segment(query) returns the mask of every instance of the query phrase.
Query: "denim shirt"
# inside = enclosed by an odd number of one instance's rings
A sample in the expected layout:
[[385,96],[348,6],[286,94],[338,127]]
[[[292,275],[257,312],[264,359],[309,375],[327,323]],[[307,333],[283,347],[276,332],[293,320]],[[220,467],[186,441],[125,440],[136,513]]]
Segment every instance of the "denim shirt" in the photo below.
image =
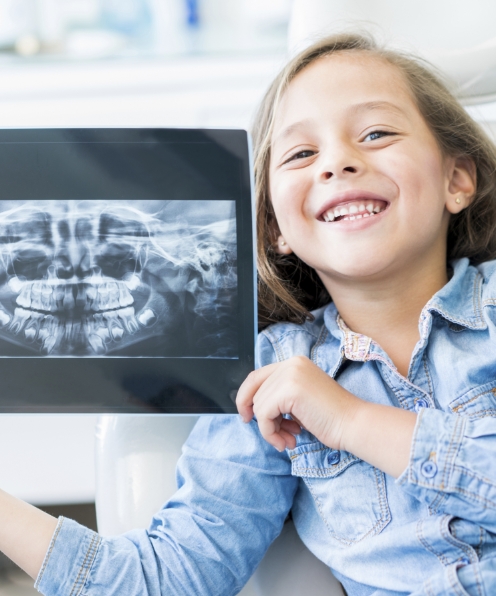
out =
[[149,528],[106,539],[69,519],[60,518],[35,586],[45,596],[104,596],[235,595],[249,578],[272,541],[279,534],[290,509],[299,535],[311,551],[330,567],[350,595],[496,595],[496,261],[473,267],[465,258],[453,263],[454,273],[450,281],[423,308],[419,323],[420,338],[413,352],[407,378],[399,374],[389,357],[373,340],[348,330],[332,303],[315,312],[315,320],[301,325],[286,323],[273,325],[259,335],[257,354],[259,366],[304,354],[348,390],[363,399],[410,410],[418,414],[408,466],[397,480],[349,453],[330,449],[305,430],[297,438],[297,448],[280,453],[262,439],[255,421],[245,425],[238,416],[203,416],[186,442],[177,470],[178,491],[153,518]]

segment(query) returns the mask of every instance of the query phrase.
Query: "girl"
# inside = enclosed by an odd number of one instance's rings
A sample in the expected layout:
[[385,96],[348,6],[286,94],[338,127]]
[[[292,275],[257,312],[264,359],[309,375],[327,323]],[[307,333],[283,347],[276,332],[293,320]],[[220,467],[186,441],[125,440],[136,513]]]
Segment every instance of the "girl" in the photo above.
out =
[[43,595],[101,596],[236,594],[248,579],[291,510],[298,532],[309,548],[333,569],[350,595],[490,595],[496,591],[496,356],[496,263],[488,260],[496,256],[496,156],[493,146],[434,74],[414,59],[378,47],[367,36],[345,35],[324,39],[295,58],[272,84],[259,112],[255,132],[261,316],[264,322],[276,322],[259,334],[258,369],[247,378],[237,397],[240,417],[204,417],[190,436],[178,467],[179,491],[154,518],[149,528],[106,540],[68,519],[56,520],[3,493],[0,498],[0,548],[30,574]]

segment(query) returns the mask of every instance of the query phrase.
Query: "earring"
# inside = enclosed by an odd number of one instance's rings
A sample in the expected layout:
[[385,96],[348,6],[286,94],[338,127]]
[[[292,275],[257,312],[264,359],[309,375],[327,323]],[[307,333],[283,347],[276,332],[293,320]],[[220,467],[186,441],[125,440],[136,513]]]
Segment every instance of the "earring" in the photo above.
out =
[[455,200],[455,201],[457,204],[461,204],[461,200],[458,196]]
[[279,246],[286,246],[286,242],[283,240],[281,240],[279,244],[281,245]]

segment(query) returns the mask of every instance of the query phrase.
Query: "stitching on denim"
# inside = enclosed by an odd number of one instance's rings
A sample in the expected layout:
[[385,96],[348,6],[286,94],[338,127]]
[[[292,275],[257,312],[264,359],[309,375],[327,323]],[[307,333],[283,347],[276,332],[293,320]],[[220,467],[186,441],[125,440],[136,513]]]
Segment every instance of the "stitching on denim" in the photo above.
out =
[[[387,362],[385,362],[387,368],[383,372],[386,381],[388,386],[397,398],[400,405],[403,409],[410,409],[407,399],[404,398],[401,390],[397,388],[395,383],[392,381],[390,373],[390,368]],[[374,355],[371,355],[371,360],[375,360]]]
[[273,343],[272,344],[273,348],[276,354],[276,358],[278,362],[281,362],[285,360],[284,356],[284,352],[279,340]]
[[70,594],[70,596],[77,596],[81,593],[97,552],[99,546],[101,542],[101,538],[98,534],[94,533],[82,564]]
[[[458,493],[473,499],[486,506],[496,509],[496,503],[479,496],[477,493],[473,493],[457,486],[449,487],[450,493]],[[436,488],[430,484],[418,480],[417,485],[418,487],[432,489],[436,490]],[[480,477],[474,476],[476,479],[480,480]],[[459,472],[458,467],[455,467],[455,470]],[[466,473],[466,470],[462,469],[461,470]]]
[[447,501],[449,497],[449,494],[440,491],[436,491],[437,493],[432,503],[428,506],[428,510],[431,515],[441,512],[440,511],[442,504]]
[[460,317],[455,317],[448,314],[448,313],[438,306],[433,306],[432,310],[440,315],[447,320],[452,322],[462,324],[470,328],[481,329],[485,328],[484,322],[481,318],[481,324],[474,324],[474,322],[469,319],[467,319]]
[[412,438],[411,455],[410,453],[408,480],[412,483],[414,483],[414,478],[413,476],[414,470],[415,454],[418,441],[418,434],[421,423],[422,417],[425,409],[420,409],[418,414],[417,423],[414,429],[414,432]]
[[467,593],[461,585],[457,577],[457,565],[452,565],[448,570],[447,576],[454,595],[457,596],[467,596]]
[[267,329],[262,332],[268,340],[272,343],[278,342],[283,339],[290,335],[294,334],[298,334],[305,333],[309,335],[315,339],[317,339],[318,335],[310,331],[309,329],[300,327],[296,329],[289,329],[284,331],[280,334],[276,335],[272,333],[272,329]]
[[276,357],[279,363],[286,360],[282,346],[282,340],[287,338],[289,335],[294,334],[306,333],[314,338],[318,338],[318,336],[306,329],[292,329],[287,331],[276,337],[275,337],[270,333],[266,331],[262,332],[267,339],[270,343],[276,353]]
[[476,577],[477,588],[480,595],[481,596],[485,596],[485,590],[483,586],[482,578],[480,574],[480,570],[479,561],[475,561],[472,568],[474,573]]
[[427,355],[425,351],[424,350],[423,359],[422,357],[423,362],[424,370],[427,380],[429,390],[429,394],[433,399],[433,388],[429,371],[427,364]]
[[412,410],[413,404],[409,405],[407,399],[402,396],[399,389],[396,386],[398,383],[393,381],[391,377],[392,372],[396,374],[400,385],[404,389],[410,393],[417,393],[422,396],[426,396],[430,403],[430,395],[409,380],[403,377],[398,373],[397,369],[392,367],[386,359],[379,355],[374,353],[370,353],[367,360],[373,360],[380,361],[386,365],[383,371],[383,375],[390,389],[394,393],[403,409]]
[[465,420],[461,417],[456,417],[453,429],[445,456],[445,465],[443,466],[442,485],[444,487],[449,485],[450,472],[454,469],[456,456],[461,446],[461,442],[465,425]]
[[428,579],[426,583],[424,585],[426,593],[427,596],[436,596],[432,590],[431,587],[431,579]]
[[478,394],[471,398],[467,401],[452,408],[452,412],[457,412],[461,409],[474,401],[480,397],[486,395],[490,393],[493,393],[494,387],[492,387],[492,388],[488,390]]
[[441,534],[444,539],[450,544],[454,547],[459,549],[463,551],[471,561],[473,559],[475,554],[474,549],[470,545],[459,540],[452,534],[449,525],[453,518],[451,515],[449,521],[446,521],[446,517],[443,518],[441,525]]
[[[416,525],[416,534],[417,538],[422,545],[426,550],[430,552],[440,560],[442,564],[446,566],[450,564],[444,553],[438,552],[429,544],[424,536],[422,531],[422,527],[424,520],[420,519]],[[442,518],[439,522],[442,523]]]
[[[454,471],[469,477],[482,483],[488,485],[496,491],[496,484],[493,483],[491,479],[488,478],[475,473],[463,467],[458,465],[453,466]],[[488,503],[492,503],[492,501],[487,501]],[[458,488],[455,484],[455,489]]]
[[318,367],[319,365],[318,350],[324,343],[327,338],[328,332],[327,328],[323,327],[318,337],[316,342],[312,348],[310,354],[310,358]]
[[[307,468],[294,465],[292,467],[292,473],[297,474],[295,473],[307,474],[311,474],[311,477],[324,478],[331,478],[337,475],[346,468],[360,460],[352,456],[346,458],[342,460],[332,468],[328,467],[327,468],[315,467],[307,467]],[[329,471],[333,474],[331,476]]]
[[470,420],[475,420],[487,417],[492,417],[496,416],[496,409],[492,408],[489,409],[481,410],[482,411],[472,414],[469,415]]
[[[481,301],[482,298],[481,293],[482,295],[481,289],[483,280],[482,275],[478,272],[474,281],[474,309],[476,310],[479,320],[483,322],[482,314]],[[476,300],[476,305],[475,303]]]
[[302,455],[309,453],[316,453],[324,450],[328,448],[325,447],[320,447],[322,448],[318,448],[303,452],[303,453],[294,454],[290,456],[291,461],[292,460],[297,458],[301,456]]
[[34,586],[36,590],[40,583],[55,545],[58,535],[62,527],[65,518],[61,516],[50,543],[48,551],[45,556],[41,569],[38,575],[38,578]]
[[384,518],[386,526],[390,522],[391,518],[391,513],[388,506],[386,488],[385,477],[383,472],[378,469],[374,467],[373,469],[375,477],[376,482],[376,486],[378,493],[379,497],[379,501],[381,509],[381,519]]
[[[386,519],[383,521],[382,513],[370,530],[360,537],[356,539],[350,540],[337,536],[330,526],[327,519],[322,509],[320,500],[315,493],[313,489],[313,485],[309,477],[302,477],[309,490],[315,502],[321,517],[330,535],[345,546],[350,546],[360,542],[371,535],[374,535],[378,533],[388,524],[391,519],[391,514],[387,505],[387,498],[386,501]],[[376,470],[382,475],[382,484],[385,492],[384,474],[380,470]],[[378,484],[376,478],[376,488],[379,488]],[[379,493],[379,499],[381,499],[381,495]],[[374,475],[376,469],[374,467]]]

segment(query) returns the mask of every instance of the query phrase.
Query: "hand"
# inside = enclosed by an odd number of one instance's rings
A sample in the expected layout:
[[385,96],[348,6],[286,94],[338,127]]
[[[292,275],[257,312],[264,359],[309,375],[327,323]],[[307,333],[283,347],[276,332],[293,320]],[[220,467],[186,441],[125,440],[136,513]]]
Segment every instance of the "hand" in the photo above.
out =
[[[342,450],[345,429],[347,428],[362,400],[348,392],[306,357],[297,356],[280,363],[268,365],[251,373],[240,387],[236,401],[237,408],[244,421],[248,422],[256,416],[262,436],[279,451],[297,446],[295,436],[303,428],[310,432],[320,441],[329,447]],[[283,418],[283,414],[291,414],[292,420]]]

